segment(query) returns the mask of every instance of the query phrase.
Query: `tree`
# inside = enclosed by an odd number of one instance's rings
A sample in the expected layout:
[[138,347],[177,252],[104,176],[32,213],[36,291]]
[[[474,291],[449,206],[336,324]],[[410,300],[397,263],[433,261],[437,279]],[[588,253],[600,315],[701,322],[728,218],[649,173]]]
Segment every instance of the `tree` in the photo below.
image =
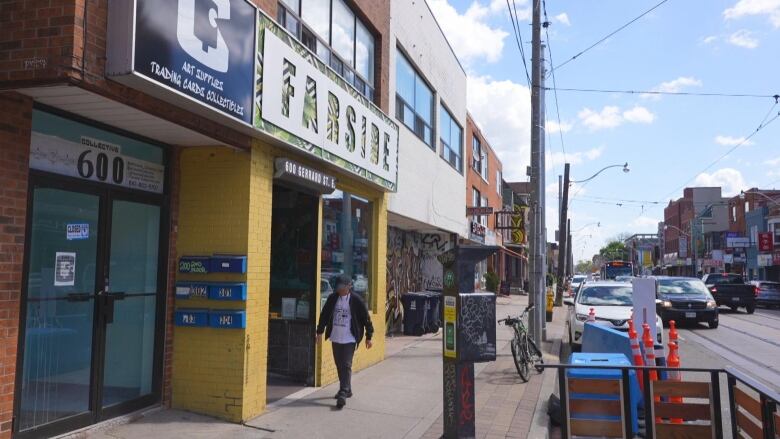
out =
[[605,246],[600,249],[599,254],[606,260],[623,260],[627,255],[627,249],[624,243],[619,240],[613,239]]
[[591,273],[595,270],[595,266],[592,261],[586,260],[581,260],[576,264],[575,269],[577,273]]

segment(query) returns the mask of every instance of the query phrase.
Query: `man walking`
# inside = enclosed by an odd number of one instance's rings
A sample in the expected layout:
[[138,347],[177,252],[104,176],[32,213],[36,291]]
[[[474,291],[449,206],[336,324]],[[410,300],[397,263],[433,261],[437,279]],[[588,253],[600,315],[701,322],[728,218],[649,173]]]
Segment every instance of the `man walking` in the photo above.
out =
[[352,293],[352,281],[347,275],[338,275],[335,279],[334,284],[335,292],[329,296],[322,310],[317,328],[317,344],[322,344],[322,334],[325,333],[325,338],[331,340],[334,359],[338,373],[340,388],[336,396],[338,408],[343,408],[346,403],[346,398],[352,397],[351,380],[351,371],[354,352],[365,334],[365,347],[370,350],[372,346],[372,337],[374,330],[366,304],[360,296]]

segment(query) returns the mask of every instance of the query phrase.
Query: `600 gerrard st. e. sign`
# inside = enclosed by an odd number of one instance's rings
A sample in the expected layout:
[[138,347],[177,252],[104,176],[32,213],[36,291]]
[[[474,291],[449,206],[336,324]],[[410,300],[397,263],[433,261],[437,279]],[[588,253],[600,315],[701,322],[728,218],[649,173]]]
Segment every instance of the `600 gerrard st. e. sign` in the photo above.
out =
[[187,109],[216,121],[241,129],[251,125],[259,138],[262,132],[302,152],[307,153],[389,190],[395,190],[397,182],[398,126],[376,106],[354,89],[292,36],[246,0],[129,0],[109,3],[107,74],[117,81],[161,98],[179,106],[185,106],[193,101],[200,104]]

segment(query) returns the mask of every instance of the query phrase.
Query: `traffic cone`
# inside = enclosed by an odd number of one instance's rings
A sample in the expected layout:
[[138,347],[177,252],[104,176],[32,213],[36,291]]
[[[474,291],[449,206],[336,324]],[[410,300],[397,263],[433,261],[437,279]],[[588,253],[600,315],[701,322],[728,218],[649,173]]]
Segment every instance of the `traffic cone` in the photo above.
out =
[[596,320],[595,316],[595,312],[594,308],[590,308],[590,313],[589,311],[587,322],[595,322]]
[[669,323],[670,328],[669,333],[669,341],[678,344],[678,337],[679,337],[678,333],[676,329],[676,323],[674,320],[670,320]]
[[[645,350],[646,366],[655,366],[655,359],[654,342],[650,334],[650,330],[649,326],[646,322],[643,326],[643,339]],[[657,372],[654,368],[649,371],[649,377],[650,381],[654,381],[658,380]],[[660,396],[654,396],[654,402],[660,402]],[[656,423],[660,423],[662,420],[658,417],[655,418]]]
[[[633,360],[633,364],[636,366],[644,366],[644,361],[640,347],[639,342],[636,331],[634,325],[633,320],[628,320],[629,330],[629,339],[632,352]],[[641,392],[644,392],[644,381],[641,377],[641,375],[637,374],[638,379]]]
[[[678,347],[676,343],[669,341],[669,353],[667,361],[667,366],[671,368],[680,368],[680,361],[678,353]],[[667,372],[669,381],[681,381],[681,373],[677,370],[671,370]],[[673,403],[683,403],[683,397],[679,396],[671,396],[669,400]],[[683,424],[683,418],[671,418],[671,423],[676,424]]]

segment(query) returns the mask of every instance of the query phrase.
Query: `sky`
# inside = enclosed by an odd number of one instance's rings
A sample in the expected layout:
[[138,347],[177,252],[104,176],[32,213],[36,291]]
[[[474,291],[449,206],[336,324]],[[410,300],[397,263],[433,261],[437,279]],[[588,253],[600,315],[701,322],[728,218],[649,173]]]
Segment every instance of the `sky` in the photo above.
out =
[[[612,167],[586,184],[571,186],[569,212],[572,223],[574,260],[590,259],[609,239],[623,233],[655,233],[668,201],[682,196],[682,187],[722,186],[724,196],[733,196],[750,187],[780,188],[780,121],[773,120],[780,108],[770,96],[780,93],[780,0],[668,0],[647,15],[565,65],[561,64],[659,3],[659,0],[545,0],[549,26],[542,39],[550,44],[546,67],[558,66],[553,75],[558,88],[739,94],[761,95],[766,97],[663,96],[642,94],[558,92],[559,125],[554,92],[546,92],[547,129],[547,238],[552,242],[558,221],[558,175],[563,174],[563,162],[571,163],[571,180],[584,180],[608,165],[629,163],[630,173]],[[426,0],[468,75],[468,108],[499,155],[507,181],[526,181],[525,170],[530,158],[530,96],[523,64],[505,0]],[[531,58],[531,0],[515,0],[525,54]],[[546,86],[553,87],[552,76],[548,76]]]

